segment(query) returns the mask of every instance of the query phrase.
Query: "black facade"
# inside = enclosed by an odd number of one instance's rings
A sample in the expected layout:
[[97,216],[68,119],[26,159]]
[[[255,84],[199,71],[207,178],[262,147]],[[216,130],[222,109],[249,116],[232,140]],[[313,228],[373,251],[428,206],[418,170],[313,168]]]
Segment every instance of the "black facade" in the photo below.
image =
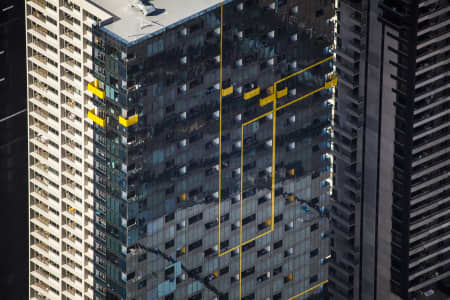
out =
[[331,214],[332,246],[335,259],[330,265],[330,289],[333,299],[414,299],[430,289],[439,289],[439,284],[450,276],[450,254],[449,141],[449,48],[448,25],[450,6],[449,1],[359,1],[341,0],[338,9],[337,70],[339,81],[337,90],[335,128],[336,171]]
[[2,258],[0,265],[0,284],[3,295],[10,299],[27,299],[28,265],[27,213],[28,209],[27,188],[27,148],[26,139],[27,135],[26,104],[26,88],[25,65],[24,5],[23,1],[6,0],[0,3],[0,171],[0,186],[2,190],[2,207],[0,215],[0,225],[5,229],[0,247],[0,254]]
[[328,206],[330,190],[331,110],[335,78],[332,74],[333,5],[307,4],[301,1],[227,1],[205,9],[202,13],[145,40],[130,44],[98,26],[93,29],[94,76],[98,82],[93,83],[95,110],[90,112],[90,118],[95,122],[94,139],[95,198],[95,299],[225,299],[288,299],[314,286],[309,296],[322,292],[327,279],[328,241]]

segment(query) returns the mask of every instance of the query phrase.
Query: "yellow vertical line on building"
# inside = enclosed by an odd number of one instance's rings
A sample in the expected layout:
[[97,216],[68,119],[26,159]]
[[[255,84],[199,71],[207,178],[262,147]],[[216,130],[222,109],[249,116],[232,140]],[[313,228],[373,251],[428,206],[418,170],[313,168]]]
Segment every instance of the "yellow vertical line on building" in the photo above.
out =
[[274,98],[273,105],[273,130],[272,151],[272,192],[271,196],[272,200],[272,209],[271,207],[272,213],[271,211],[272,219],[271,229],[273,232],[274,228],[274,214],[275,192],[275,168],[276,162],[275,164],[276,154],[275,155],[276,147],[276,118],[277,96],[276,98],[277,92],[277,85],[278,84],[274,83],[273,91],[275,96]]
[[240,246],[239,250],[240,256],[240,262],[239,283],[239,299],[241,299],[242,279],[241,280],[242,268],[242,242],[243,228],[242,223],[243,217],[243,177],[244,169],[243,171],[244,140],[244,125],[241,125],[241,161],[240,182]]
[[242,247],[241,245],[239,250],[240,256],[240,261],[239,278],[239,300],[243,299],[242,298],[242,282],[241,278],[242,272]]
[[219,201],[218,208],[218,255],[221,256],[221,248],[220,244],[221,239],[220,235],[221,217],[221,171],[222,167],[221,161],[222,139],[222,133],[221,135],[222,129],[222,51],[223,19],[223,2],[221,2],[220,11],[220,59],[219,76],[220,80],[219,85],[219,95],[220,99],[219,110],[219,163],[219,168],[218,197]]

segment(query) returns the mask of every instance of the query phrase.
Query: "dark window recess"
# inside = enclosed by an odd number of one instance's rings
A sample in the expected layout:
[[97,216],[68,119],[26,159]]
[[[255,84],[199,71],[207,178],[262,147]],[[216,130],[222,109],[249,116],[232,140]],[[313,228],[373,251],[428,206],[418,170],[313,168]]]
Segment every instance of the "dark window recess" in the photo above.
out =
[[202,241],[201,239],[193,243],[188,246],[189,251],[192,251],[197,248],[202,246]]
[[315,276],[310,277],[310,284],[314,283],[314,282],[318,281],[318,275],[313,275]]
[[130,280],[134,278],[135,276],[135,272],[130,272],[132,273],[127,274],[127,280]]
[[257,253],[257,257],[263,256],[264,255],[268,253],[269,251],[265,248],[258,250]]
[[265,203],[267,200],[268,202],[268,198],[267,198],[263,196],[264,197],[260,197],[258,200],[258,205]]
[[242,275],[241,279],[242,278],[244,278],[251,275],[255,272],[255,267],[250,267],[249,269],[245,270],[241,273]]
[[227,266],[225,267],[221,269],[220,268],[219,275],[223,275],[229,272],[229,266]]
[[318,223],[314,223],[316,224],[311,225],[310,230],[311,232],[317,230],[319,226]]
[[221,249],[225,249],[228,248],[229,244],[229,242],[227,239],[226,241],[222,241],[220,244]]
[[255,240],[251,242],[242,246],[242,251],[244,252],[248,250],[249,249],[253,248],[256,244]]
[[243,193],[243,199],[245,199],[252,196],[256,194],[256,188],[253,188],[244,192]]
[[140,282],[139,281],[138,288],[139,289],[146,287],[147,283],[147,282],[148,281],[144,280]]
[[254,214],[252,215],[247,217],[243,219],[242,224],[243,226],[247,224],[256,220],[256,214]]
[[283,220],[283,214],[280,214],[274,217],[274,223],[277,223]]
[[228,213],[222,216],[221,217],[221,222],[224,222],[229,220],[230,216],[230,214]]
[[215,252],[216,251],[212,248],[208,248],[208,249],[204,251],[204,256],[207,257],[214,254]]
[[274,295],[272,299],[275,300],[281,300],[282,298],[282,293],[281,292],[279,293]]
[[171,240],[165,243],[165,249],[168,249],[174,246],[175,244],[175,240],[173,240],[175,239]]
[[202,271],[202,266],[199,266],[199,267],[192,269],[191,272],[192,275],[199,275]]
[[201,220],[202,220],[203,216],[203,215],[204,214],[200,213],[194,216],[189,218],[188,220],[188,224],[190,225],[195,223]]
[[282,247],[283,243],[283,241],[281,240],[275,243],[274,244],[274,249],[276,249]]
[[244,166],[243,171],[244,169],[244,172],[252,169],[256,167],[256,161],[254,161]]
[[175,267],[173,266],[168,268],[165,271],[165,280],[170,280],[174,279],[174,277]]
[[175,186],[173,184],[170,188],[166,189],[165,194],[166,192],[166,196],[167,195],[173,194],[175,190]]
[[278,267],[273,269],[273,275],[275,276],[281,273],[282,271],[282,266],[280,266]]
[[146,260],[147,256],[147,253],[144,253],[138,256],[138,262],[142,262],[142,261]]
[[231,257],[237,256],[239,254],[238,249],[235,249],[231,251]]
[[218,222],[219,221],[215,220],[207,223],[205,223],[205,227],[206,229],[210,229],[218,225]]
[[166,223],[171,221],[175,219],[175,213],[172,213],[165,216],[165,221]]
[[168,295],[166,295],[164,299],[167,300],[174,300],[175,298],[173,293],[172,293]]
[[313,250],[310,252],[310,257],[314,257],[314,256],[318,255],[319,251],[319,249],[317,248]]
[[255,298],[255,294],[253,293],[251,294],[246,296],[241,299],[243,300],[254,300]]
[[281,188],[277,188],[275,191],[275,196],[279,196],[283,194],[283,187],[279,187]]
[[197,294],[192,296],[187,299],[189,300],[201,300],[202,298],[202,294],[200,293]]
[[166,113],[171,113],[175,111],[175,104],[172,104],[167,106],[166,107],[165,109]]

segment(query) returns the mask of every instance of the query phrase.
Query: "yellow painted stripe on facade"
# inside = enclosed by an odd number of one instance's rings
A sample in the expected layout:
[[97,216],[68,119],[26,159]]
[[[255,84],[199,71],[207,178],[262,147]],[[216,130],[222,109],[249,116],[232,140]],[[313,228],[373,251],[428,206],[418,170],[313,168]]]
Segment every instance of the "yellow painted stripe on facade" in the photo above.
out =
[[95,115],[95,110],[93,109],[88,112],[88,118],[92,120],[94,122],[102,127],[106,126],[105,125],[105,119],[103,119]]
[[136,114],[131,117],[127,119],[126,119],[121,116],[119,116],[119,123],[125,127],[128,127],[137,123],[138,121],[138,115]]
[[260,87],[258,87],[250,91],[244,93],[243,98],[244,100],[248,100],[260,94]]
[[234,89],[232,85],[227,88],[223,89],[222,90],[222,97],[224,97],[232,94]]
[[106,98],[105,97],[105,91],[100,90],[98,87],[98,81],[97,79],[92,82],[88,83],[88,90],[98,97],[102,99]]

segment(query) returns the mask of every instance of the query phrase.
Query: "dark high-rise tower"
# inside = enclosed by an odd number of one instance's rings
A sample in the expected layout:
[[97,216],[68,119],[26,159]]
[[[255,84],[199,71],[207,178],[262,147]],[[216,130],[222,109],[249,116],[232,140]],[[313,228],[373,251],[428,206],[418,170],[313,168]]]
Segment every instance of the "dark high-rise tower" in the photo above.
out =
[[0,245],[0,254],[2,258],[0,262],[0,285],[3,295],[7,295],[7,299],[27,299],[27,259],[28,255],[27,244],[27,182],[26,109],[26,97],[25,64],[24,2],[12,0],[0,1],[0,180],[2,208],[0,214],[0,226],[5,229],[2,234],[2,241]]
[[329,269],[330,290],[334,299],[412,299],[431,289],[437,290],[442,282],[450,276],[450,79],[450,5],[448,0],[410,1],[387,0],[383,1],[340,0],[338,10],[337,60],[336,64],[339,80],[337,91],[335,122],[336,169],[331,218],[333,261]]
[[319,293],[327,281],[329,250],[327,208],[330,194],[330,143],[331,107],[336,79],[332,73],[333,7],[330,1],[246,1],[192,0],[182,4],[177,0],[135,1],[129,6],[125,1],[94,0],[115,16],[98,24],[93,31],[93,53],[94,79],[87,88],[93,93],[95,108],[89,111],[89,117],[94,123],[94,182],[95,212],[94,225],[95,299],[301,299]]

